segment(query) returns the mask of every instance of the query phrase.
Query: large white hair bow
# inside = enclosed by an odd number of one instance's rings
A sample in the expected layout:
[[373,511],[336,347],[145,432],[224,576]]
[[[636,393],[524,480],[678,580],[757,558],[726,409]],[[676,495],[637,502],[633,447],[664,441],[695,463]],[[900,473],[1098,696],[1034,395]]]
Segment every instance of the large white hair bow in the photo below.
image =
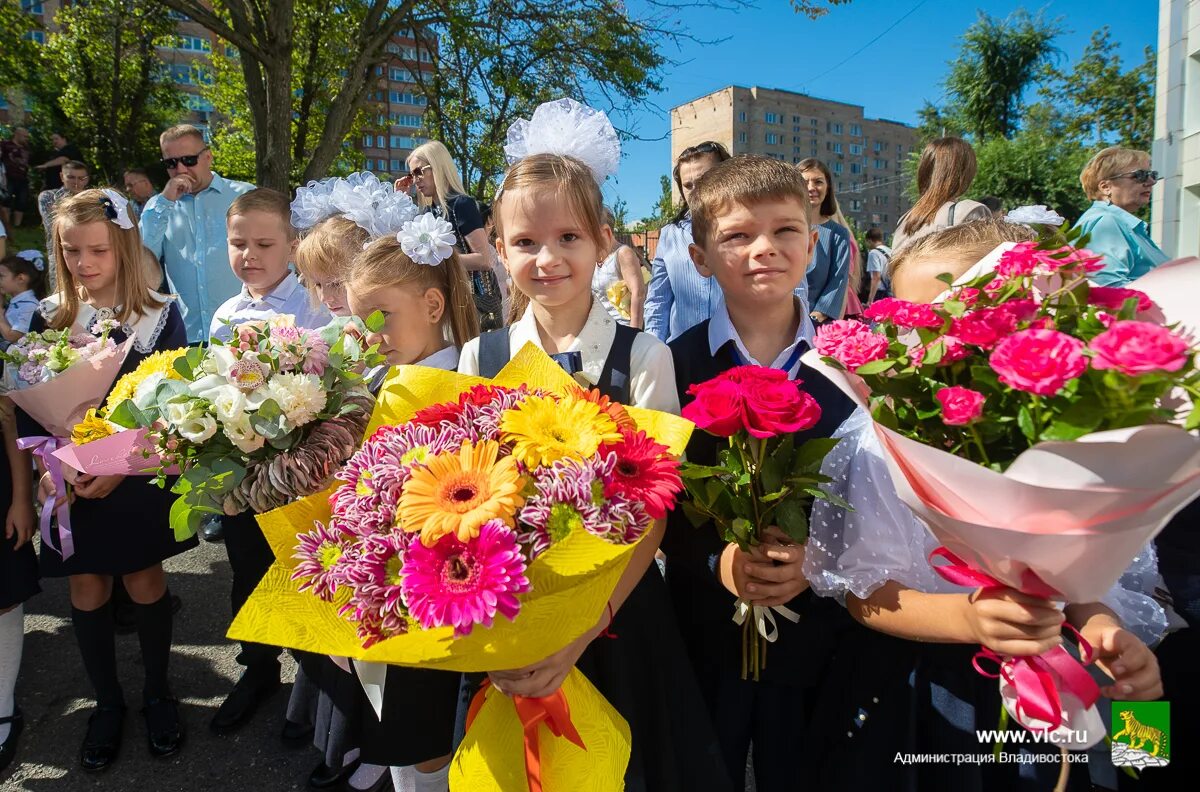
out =
[[128,209],[128,199],[113,189],[106,188],[102,190],[104,197],[101,201],[108,219],[124,230],[131,230],[134,226],[132,218]]
[[299,230],[305,230],[331,216],[343,216],[353,221],[374,238],[396,233],[407,222],[417,215],[419,210],[407,193],[395,191],[392,183],[381,181],[371,172],[357,172],[345,177],[332,177],[317,181],[311,181],[304,187],[298,188],[291,206],[291,224]]
[[530,120],[519,120],[510,126],[504,151],[510,165],[533,154],[549,153],[577,158],[587,165],[599,184],[617,171],[620,159],[620,143],[616,132],[606,114],[568,98],[564,98],[538,105]]

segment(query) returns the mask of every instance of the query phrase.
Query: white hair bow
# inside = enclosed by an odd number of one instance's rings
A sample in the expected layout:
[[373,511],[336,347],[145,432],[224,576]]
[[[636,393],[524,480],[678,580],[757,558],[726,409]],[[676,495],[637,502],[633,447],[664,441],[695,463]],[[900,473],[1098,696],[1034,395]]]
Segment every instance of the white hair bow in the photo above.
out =
[[540,104],[529,121],[521,119],[510,126],[504,151],[510,165],[533,154],[548,153],[577,158],[589,167],[598,184],[602,184],[608,177],[616,173],[620,160],[620,143],[616,132],[606,114],[568,98],[564,98]]
[[122,229],[129,230],[134,227],[133,221],[128,208],[128,200],[122,195],[114,190],[106,188],[101,191],[106,196],[100,200],[108,218]]

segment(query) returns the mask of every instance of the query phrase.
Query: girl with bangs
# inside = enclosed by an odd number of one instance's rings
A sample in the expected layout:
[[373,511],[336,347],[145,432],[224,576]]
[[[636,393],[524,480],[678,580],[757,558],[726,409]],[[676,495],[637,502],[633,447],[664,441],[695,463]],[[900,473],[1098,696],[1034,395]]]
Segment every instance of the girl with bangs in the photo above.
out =
[[[73,628],[96,700],[79,758],[85,771],[102,771],[115,760],[121,743],[126,704],[118,679],[111,598],[114,578],[120,578],[134,603],[144,673],[143,708],[150,754],[161,757],[176,753],[183,743],[183,733],[168,682],[173,617],[162,561],[196,546],[196,537],[177,543],[167,519],[174,495],[148,477],[94,476],[63,469],[71,491],[57,493],[48,473],[39,482],[40,500],[70,499],[74,553],[63,559],[62,548],[43,542],[40,555],[41,574],[46,577],[68,577]],[[188,345],[182,314],[174,298],[150,289],[142,262],[142,244],[125,199],[113,190],[87,190],[59,204],[53,228],[53,242],[57,271],[57,293],[42,301],[29,330],[68,329],[80,333],[99,333],[99,323],[112,319],[119,324],[109,335],[119,345],[132,337],[133,345],[115,379],[134,370],[148,355]],[[46,436],[47,432],[22,411],[18,411],[19,434],[24,437]]]
[[[508,171],[494,205],[497,250],[514,286],[508,328],[488,332],[463,347],[459,372],[493,378],[517,351],[530,342],[546,352],[583,386],[596,389],[614,402],[679,414],[670,350],[655,337],[615,321],[591,290],[593,275],[613,244],[612,229],[604,223],[600,182],[614,169],[619,156],[615,134],[603,115],[565,99],[541,107],[523,131],[523,144],[514,147],[514,130],[509,131],[508,155],[523,147],[522,158]],[[671,609],[663,576],[654,560],[664,529],[659,520],[641,541],[597,625],[565,648],[526,668],[490,672],[490,682],[505,694],[532,697],[552,695],[575,665],[629,723],[632,741],[624,788],[633,792],[664,792],[727,789],[726,772]],[[558,121],[539,127],[539,117],[558,114]],[[570,134],[562,132],[573,124],[582,126]],[[470,703],[470,689],[459,707]]]

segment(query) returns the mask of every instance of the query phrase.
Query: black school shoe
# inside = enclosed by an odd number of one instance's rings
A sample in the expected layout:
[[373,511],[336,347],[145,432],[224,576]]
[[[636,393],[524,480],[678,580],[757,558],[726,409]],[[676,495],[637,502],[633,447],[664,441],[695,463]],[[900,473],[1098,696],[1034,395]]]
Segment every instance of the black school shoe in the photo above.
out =
[[125,708],[121,707],[97,707],[89,718],[87,732],[81,748],[80,758],[83,769],[90,772],[96,772],[104,770],[114,762],[119,752],[122,737]]
[[171,756],[179,752],[184,740],[184,732],[179,720],[177,700],[165,697],[148,700],[142,711],[146,724],[148,744],[151,755],[159,758]]
[[23,714],[19,708],[14,708],[12,715],[5,717],[0,717],[0,725],[8,724],[10,728],[9,734],[2,744],[0,742],[0,773],[3,773],[12,761],[15,755],[19,737],[23,729],[24,723]]
[[276,676],[260,676],[247,669],[218,709],[210,724],[211,730],[219,734],[226,734],[236,731],[250,721],[260,704],[276,693],[282,687],[276,671]]

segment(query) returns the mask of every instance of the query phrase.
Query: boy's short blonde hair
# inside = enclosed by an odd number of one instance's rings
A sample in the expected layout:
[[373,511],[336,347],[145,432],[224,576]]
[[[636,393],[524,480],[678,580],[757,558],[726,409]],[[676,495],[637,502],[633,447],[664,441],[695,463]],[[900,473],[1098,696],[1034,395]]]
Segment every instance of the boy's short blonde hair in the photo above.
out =
[[805,182],[800,171],[788,164],[762,156],[742,155],[724,161],[711,168],[697,182],[689,205],[691,212],[693,239],[696,244],[702,247],[706,245],[720,215],[734,205],[750,207],[769,201],[794,200],[802,207],[806,223],[812,229],[812,212]]
[[935,296],[947,287],[936,279],[939,274],[948,273],[957,279],[1001,243],[1031,241],[1037,238],[1035,233],[1026,226],[994,217],[954,226],[918,239],[899,250],[891,260],[888,270],[895,285],[897,275],[902,275],[902,280],[913,279],[912,285],[928,285],[931,290],[936,288]]
[[1141,164],[1150,161],[1150,155],[1139,150],[1117,147],[1108,147],[1097,153],[1086,165],[1080,175],[1081,184],[1087,197],[1092,200],[1104,200],[1099,187],[1100,182],[1129,171],[1138,169]]
[[237,215],[244,215],[255,210],[276,215],[287,230],[288,239],[294,239],[296,235],[296,230],[291,224],[291,215],[290,200],[287,195],[269,188],[256,188],[236,197],[227,211],[227,220]]

